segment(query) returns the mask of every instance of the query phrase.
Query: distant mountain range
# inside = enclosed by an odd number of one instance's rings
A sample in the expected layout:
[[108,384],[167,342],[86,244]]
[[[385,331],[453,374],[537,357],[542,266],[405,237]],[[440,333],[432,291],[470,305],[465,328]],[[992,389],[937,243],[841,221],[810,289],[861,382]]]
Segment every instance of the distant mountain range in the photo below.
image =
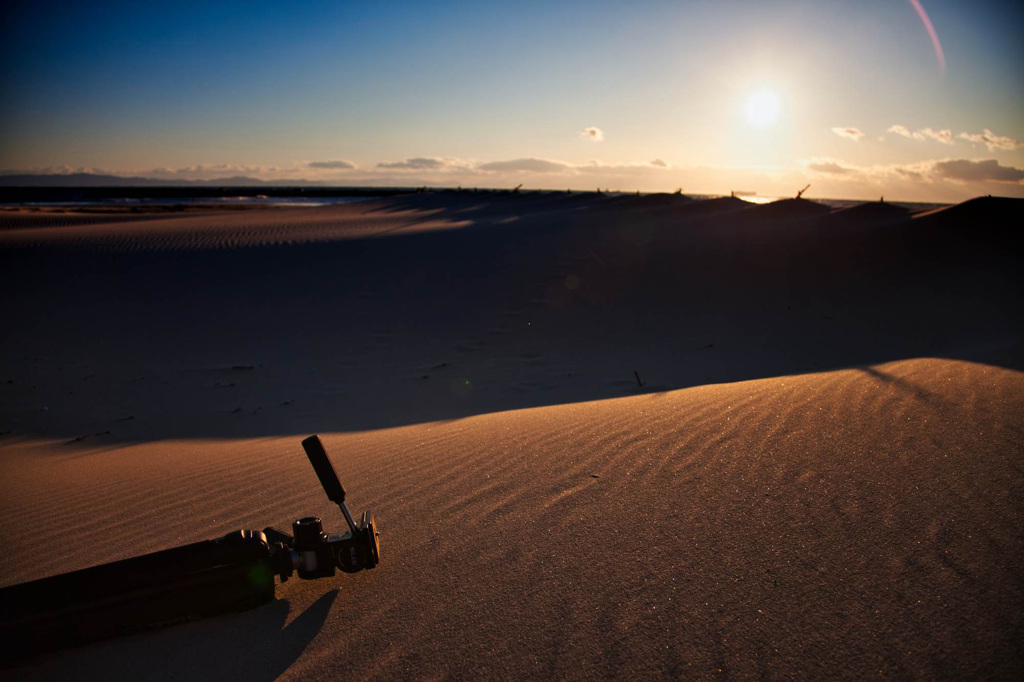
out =
[[18,174],[0,175],[0,186],[9,187],[162,187],[189,186],[216,187],[279,186],[325,186],[322,182],[299,179],[288,179],[269,182],[254,178],[242,176],[207,180],[162,179],[139,177],[127,177],[87,173],[72,173],[70,174]]

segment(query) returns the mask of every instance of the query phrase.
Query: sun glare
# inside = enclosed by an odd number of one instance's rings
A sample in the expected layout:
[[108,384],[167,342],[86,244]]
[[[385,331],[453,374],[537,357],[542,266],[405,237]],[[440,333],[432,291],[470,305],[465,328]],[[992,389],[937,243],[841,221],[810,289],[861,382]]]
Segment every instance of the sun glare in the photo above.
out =
[[748,121],[751,125],[758,127],[765,127],[773,123],[776,119],[778,115],[780,107],[779,100],[775,94],[766,90],[761,90],[752,94],[747,101],[746,110]]

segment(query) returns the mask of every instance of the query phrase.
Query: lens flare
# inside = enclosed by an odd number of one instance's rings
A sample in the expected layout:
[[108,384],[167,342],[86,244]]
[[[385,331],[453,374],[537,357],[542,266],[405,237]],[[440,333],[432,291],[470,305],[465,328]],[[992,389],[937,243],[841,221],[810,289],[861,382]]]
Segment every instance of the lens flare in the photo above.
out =
[[942,47],[934,27],[924,8],[919,0],[909,0],[921,19],[928,33],[934,48],[939,64],[941,72],[945,75],[946,69],[946,63]]

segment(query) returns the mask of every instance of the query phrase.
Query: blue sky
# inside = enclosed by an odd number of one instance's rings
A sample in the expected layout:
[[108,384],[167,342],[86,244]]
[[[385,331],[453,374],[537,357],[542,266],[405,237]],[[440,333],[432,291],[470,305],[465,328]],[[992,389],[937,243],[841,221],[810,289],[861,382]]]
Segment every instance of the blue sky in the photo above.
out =
[[[1024,10],[1019,3],[921,0],[941,43],[947,67],[943,70],[925,26],[909,0],[712,2],[353,3],[349,2],[92,3],[15,2],[4,5],[0,121],[0,169],[7,171],[90,170],[186,179],[247,175],[266,179],[307,178],[346,184],[420,184],[634,189],[724,193],[736,189],[786,195],[811,181],[809,196],[957,200],[982,193],[1024,196]],[[749,107],[767,97],[772,109],[753,116]]]

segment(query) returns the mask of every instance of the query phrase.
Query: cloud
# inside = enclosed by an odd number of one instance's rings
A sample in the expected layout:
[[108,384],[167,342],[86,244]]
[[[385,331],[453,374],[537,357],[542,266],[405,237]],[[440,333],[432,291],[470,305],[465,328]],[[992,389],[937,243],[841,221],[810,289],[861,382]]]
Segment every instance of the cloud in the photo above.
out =
[[478,170],[489,172],[522,172],[545,173],[559,173],[571,170],[572,166],[561,162],[535,158],[525,158],[513,160],[485,163],[478,166]]
[[415,157],[395,162],[381,162],[377,164],[378,168],[394,170],[437,171],[468,170],[472,165],[465,161],[452,157]]
[[905,178],[917,180],[921,180],[925,178],[924,174],[918,171],[903,167],[894,167],[894,172]]
[[806,169],[815,173],[831,175],[841,175],[862,174],[868,169],[857,167],[839,160],[827,157],[815,157],[799,161],[800,165]]
[[307,163],[308,168],[321,169],[348,170],[355,169],[356,165],[348,161],[342,160],[332,160],[330,161],[317,161]]
[[607,164],[599,161],[592,161],[585,163],[575,163],[543,158],[532,157],[484,162],[466,160],[453,157],[415,157],[401,161],[377,163],[375,169],[407,172],[420,172],[426,177],[431,173],[474,175],[492,175],[502,173],[526,173],[552,175],[556,174],[569,175],[596,174],[630,176],[665,171],[673,168],[660,158],[646,163]]
[[900,125],[893,125],[886,131],[893,133],[909,138],[923,141],[927,139],[932,139],[946,145],[953,145],[955,142],[952,131],[948,129],[940,130],[934,130],[928,127],[918,130],[912,132],[904,126]]
[[[963,132],[955,137],[969,142],[985,144],[990,151],[1001,150],[1014,150],[1024,146],[1021,142],[1012,138],[997,135],[987,128],[981,133],[973,133]],[[929,127],[913,131],[901,125],[893,125],[887,131],[910,139],[923,140],[931,139],[946,145],[954,145],[955,141],[952,131],[948,129],[934,130]],[[839,135],[838,129],[832,129]]]
[[995,134],[990,130],[986,128],[982,134],[974,134],[963,132],[958,137],[965,140],[976,143],[985,143],[989,151],[1002,150],[1014,150],[1021,146],[1021,142],[1008,137],[999,136]]
[[934,166],[935,174],[946,179],[961,181],[989,181],[1013,183],[1018,183],[1024,181],[1024,169],[1020,169],[1010,166],[1002,166],[995,160],[988,160],[974,161],[963,159],[936,162]]
[[577,175],[584,174],[616,175],[623,176],[640,175],[652,172],[660,172],[670,168],[667,163],[659,159],[647,163],[607,164],[597,161],[581,164],[569,163],[555,160],[535,158],[524,158],[512,160],[485,163],[476,166],[477,170],[488,172],[526,172],[552,174],[557,173]]
[[818,161],[816,162],[809,163],[805,166],[811,170],[821,173],[832,174],[847,174],[856,172],[854,169],[845,167],[833,161]]
[[955,144],[953,137],[952,131],[948,129],[937,131],[930,128],[925,128],[914,133],[915,137],[919,134],[924,137],[933,139],[943,144],[950,145]]
[[835,176],[845,176],[884,185],[895,180],[911,180],[919,183],[966,182],[1024,183],[1024,169],[999,165],[996,160],[985,160],[949,159],[927,160],[909,164],[893,165],[851,166],[825,157],[802,162],[808,170]]
[[597,161],[592,161],[586,164],[573,165],[570,167],[579,173],[614,175],[620,175],[625,176],[646,174],[652,172],[658,172],[666,170],[670,167],[658,158],[654,161],[647,163],[607,164]]
[[403,161],[393,162],[381,162],[376,165],[380,168],[393,169],[435,170],[443,168],[445,164],[443,159],[436,158],[414,157]]
[[282,169],[275,166],[257,166],[226,164],[198,164],[179,168],[171,168],[163,167],[138,172],[138,174],[147,177],[170,180],[217,180],[243,176],[260,179],[276,178],[284,172],[295,172],[295,169]]
[[604,137],[603,131],[599,128],[591,126],[584,129],[580,132],[581,136],[592,141],[597,142],[603,141]]
[[72,166],[68,164],[64,164],[57,166],[32,167],[13,169],[6,169],[0,172],[3,175],[39,174],[44,175],[94,174],[103,175],[123,175],[138,174],[141,172],[126,173],[118,170],[114,170],[100,167],[86,166]]
[[853,127],[832,127],[832,132],[837,135],[854,141],[858,141],[865,136],[865,133],[857,128]]

